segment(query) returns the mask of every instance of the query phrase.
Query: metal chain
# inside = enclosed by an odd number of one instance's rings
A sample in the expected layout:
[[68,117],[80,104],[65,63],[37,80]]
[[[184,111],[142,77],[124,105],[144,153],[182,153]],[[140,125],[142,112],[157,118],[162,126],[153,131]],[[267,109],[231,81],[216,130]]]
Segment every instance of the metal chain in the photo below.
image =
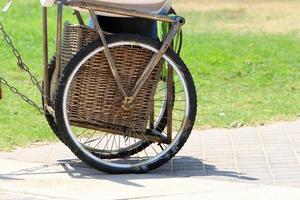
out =
[[[37,79],[30,71],[28,67],[23,61],[20,54],[13,44],[11,39],[6,32],[1,22],[0,23],[0,30],[3,34],[6,42],[11,48],[13,53],[17,60],[17,64],[21,70],[25,71],[29,76],[32,82],[38,89],[44,98],[44,93],[42,88],[39,83]],[[7,86],[11,92],[17,95],[23,100],[31,106],[32,106],[42,114],[45,114],[45,110],[19,91],[18,89],[8,83],[4,78],[0,76],[0,83]]]
[[32,83],[36,86],[43,96],[44,96],[44,93],[42,88],[39,83],[37,79],[30,71],[27,65],[24,63],[20,54],[13,44],[12,40],[11,39],[4,29],[4,28],[1,22],[0,23],[0,30],[3,34],[6,42],[10,47],[11,48],[13,53],[17,60],[17,64],[21,70],[25,71],[29,76]]
[[35,103],[30,99],[26,96],[20,92],[19,91],[18,89],[8,83],[4,78],[0,77],[0,82],[4,85],[6,85],[9,89],[10,91],[18,96],[27,103],[32,106],[42,114],[45,114],[45,110],[41,107]]

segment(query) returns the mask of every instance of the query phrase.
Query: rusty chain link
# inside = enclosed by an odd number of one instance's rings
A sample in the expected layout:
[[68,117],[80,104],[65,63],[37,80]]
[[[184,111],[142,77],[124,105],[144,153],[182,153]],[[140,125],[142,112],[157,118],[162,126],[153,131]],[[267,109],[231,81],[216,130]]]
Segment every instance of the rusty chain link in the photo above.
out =
[[8,83],[5,79],[0,76],[0,81],[2,84],[7,86],[11,92],[20,97],[20,98],[31,106],[32,106],[38,111],[42,114],[46,114],[45,113],[44,109],[35,103],[30,99],[26,96],[20,92],[19,91],[18,89]]
[[12,51],[15,56],[17,60],[17,64],[21,70],[25,71],[29,76],[33,84],[38,88],[42,95],[43,95],[43,90],[39,83],[37,79],[30,71],[27,65],[24,63],[20,54],[13,44],[11,39],[4,29],[4,28],[1,22],[0,23],[0,31],[3,33],[4,37],[5,40],[7,44],[11,47]]
[[[31,81],[38,89],[42,95],[43,96],[44,96],[44,92],[37,79],[30,71],[28,67],[23,61],[21,56],[19,52],[15,47],[11,39],[4,29],[4,28],[1,22],[0,23],[0,30],[3,34],[4,35],[4,39],[8,45],[9,45],[12,50],[13,53],[17,60],[17,64],[20,69],[26,72],[29,76]],[[26,96],[23,94],[16,88],[8,83],[4,78],[0,76],[0,81],[2,84],[7,86],[11,92],[19,96],[19,97],[30,105],[37,109],[40,113],[44,114],[45,112],[43,108],[39,106]]]

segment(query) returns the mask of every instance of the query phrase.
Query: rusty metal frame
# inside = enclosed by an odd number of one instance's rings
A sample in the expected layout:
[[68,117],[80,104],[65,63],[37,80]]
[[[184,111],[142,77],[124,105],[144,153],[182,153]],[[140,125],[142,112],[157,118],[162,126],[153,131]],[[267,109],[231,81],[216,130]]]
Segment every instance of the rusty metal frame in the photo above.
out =
[[[46,109],[49,113],[55,117],[54,111],[52,107],[51,107],[50,82],[50,78],[48,68],[48,23],[47,8],[43,6],[42,10],[43,22],[43,41],[44,73],[44,109]],[[57,13],[57,23],[56,44],[56,54],[55,52],[56,59],[56,63],[54,71],[54,85],[57,85],[58,83],[61,70],[61,53],[62,31],[62,23],[63,5],[65,5],[61,2],[58,2]]]
[[[54,72],[55,78],[54,86],[58,83],[61,70],[61,56],[62,34],[62,22],[63,6],[67,6],[76,7],[89,10],[90,15],[104,47],[105,54],[114,77],[119,88],[124,98],[124,108],[130,108],[130,104],[134,101],[144,84],[163,56],[169,48],[176,35],[180,32],[181,28],[185,23],[185,18],[178,16],[170,16],[155,14],[133,10],[116,8],[115,7],[105,6],[98,3],[87,0],[83,2],[82,0],[58,0],[56,3],[58,7],[57,10],[57,23],[56,46],[56,64]],[[157,21],[168,22],[171,26],[168,34],[164,40],[162,45],[156,54],[155,53],[146,67],[143,73],[138,80],[130,94],[127,94],[124,89],[120,76],[117,71],[114,61],[108,47],[105,36],[99,24],[95,13],[96,11],[113,14],[131,17],[143,18]],[[50,105],[50,86],[48,70],[48,65],[47,20],[47,8],[43,8],[43,35],[44,57],[44,89],[45,95],[44,100],[46,109],[51,111],[50,113],[54,116],[54,112]],[[172,117],[173,79],[173,71],[169,65],[168,67],[168,77],[167,82],[168,92],[167,96],[168,104],[167,106],[168,118]],[[168,119],[167,141],[172,141],[172,120]],[[83,21],[78,11],[74,11],[80,23],[83,24]],[[151,123],[153,127],[153,118]]]
[[120,76],[115,65],[115,63],[110,51],[104,34],[99,24],[95,13],[93,10],[89,10],[92,20],[97,31],[101,39],[103,47],[104,47],[104,52],[108,62],[113,75],[116,81],[118,87],[122,94],[126,99],[127,95],[127,94],[122,84],[122,81]]
[[113,14],[131,17],[135,17],[149,19],[158,21],[162,21],[171,23],[175,23],[176,21],[176,17],[172,17],[164,15],[155,14],[151,14],[151,13],[133,10],[117,8],[109,6],[106,6],[98,2],[97,2],[90,0],[84,0],[86,1],[78,0],[61,0],[57,3],[62,3],[67,6],[77,7],[80,8],[90,10],[98,11],[100,12]]
[[146,131],[144,132],[139,131],[141,130],[137,130],[123,131],[125,130],[123,129],[127,127],[122,127],[120,125],[120,130],[116,130],[102,127],[99,127],[98,124],[87,123],[83,122],[75,122],[71,121],[71,124],[74,126],[84,128],[88,128],[99,131],[105,132],[109,132],[110,134],[121,135],[125,137],[130,137],[148,141],[149,142],[155,142],[159,143],[170,144],[171,142],[168,138],[157,131],[153,129],[146,129]]
[[157,65],[165,53],[167,51],[176,35],[180,32],[181,28],[182,27],[184,23],[184,19],[181,17],[177,17],[176,20],[175,24],[172,26],[166,38],[165,39],[161,48],[156,54],[154,54],[151,60],[146,68],[144,72],[138,80],[134,88],[130,97],[132,102],[135,98],[136,98],[140,90],[143,86],[149,76],[154,69]]
[[42,106],[46,107],[46,105],[49,105],[50,95],[50,84],[48,70],[48,30],[47,13],[47,8],[45,7],[42,8],[43,22],[43,52],[44,58],[43,56],[44,70],[44,95],[43,100],[44,98],[44,105]]
[[[172,140],[172,132],[173,120],[172,122],[173,116],[173,110],[174,102],[173,104],[174,92],[174,79],[173,75],[174,71],[171,65],[169,63],[167,67],[168,68],[167,77],[167,139],[170,143]],[[174,47],[174,43],[172,42],[171,44],[171,48],[173,48]],[[172,25],[170,23],[169,25],[169,30]]]
[[75,14],[80,25],[84,26],[85,24],[83,19],[79,11],[75,10],[74,11],[74,16]]
[[55,84],[53,85],[57,85],[59,81],[61,70],[61,54],[62,36],[62,31],[63,27],[62,26],[62,22],[63,8],[64,4],[62,2],[58,2],[57,9],[57,24],[56,41],[56,63],[54,72],[55,78]]

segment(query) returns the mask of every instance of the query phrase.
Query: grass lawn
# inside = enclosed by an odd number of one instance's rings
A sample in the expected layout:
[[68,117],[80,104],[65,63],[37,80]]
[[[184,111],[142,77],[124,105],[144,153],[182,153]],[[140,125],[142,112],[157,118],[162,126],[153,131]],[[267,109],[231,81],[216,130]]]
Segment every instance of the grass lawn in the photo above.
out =
[[[177,0],[175,3],[178,11],[187,19],[183,57],[193,74],[198,93],[198,116],[196,124],[198,128],[221,127],[233,127],[242,125],[256,125],[281,120],[292,120],[299,117],[300,111],[300,26],[299,22],[300,2],[293,0],[282,1],[268,0],[261,1],[257,0],[248,1],[234,0]],[[4,98],[0,103],[0,150],[9,150],[17,146],[23,146],[39,141],[55,141],[55,137],[51,132],[43,116],[37,113],[11,93],[4,86]],[[14,2],[8,13],[0,13],[0,18],[28,65],[36,75],[42,76],[42,48],[41,15],[39,2],[32,0]],[[36,101],[41,101],[38,92],[30,83],[26,76],[16,68],[14,57],[0,37],[0,74],[8,79]],[[50,27],[50,48],[52,53],[54,52],[55,18],[55,10],[53,7],[50,11],[49,23]],[[75,21],[68,10],[64,17]],[[0,7],[3,7],[6,1],[0,1]]]

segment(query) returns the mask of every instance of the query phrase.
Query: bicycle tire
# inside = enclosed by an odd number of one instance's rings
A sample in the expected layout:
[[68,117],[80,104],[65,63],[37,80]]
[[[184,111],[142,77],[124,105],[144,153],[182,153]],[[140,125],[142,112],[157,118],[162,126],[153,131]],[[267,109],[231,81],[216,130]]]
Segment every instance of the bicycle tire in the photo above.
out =
[[[98,40],[93,42],[78,52],[64,69],[60,80],[58,86],[55,99],[55,110],[58,128],[63,133],[64,139],[71,150],[78,158],[90,166],[98,170],[110,173],[143,173],[156,168],[162,165],[171,159],[183,146],[187,140],[192,130],[196,115],[197,108],[196,91],[192,77],[187,67],[178,55],[170,49],[166,52],[164,56],[175,63],[176,68],[185,82],[186,95],[188,93],[188,102],[186,107],[188,111],[188,115],[186,117],[184,125],[177,139],[172,142],[170,147],[166,148],[159,156],[154,158],[145,164],[137,164],[133,166],[122,167],[102,162],[101,158],[95,157],[80,145],[73,134],[69,132],[70,128],[64,110],[64,100],[66,93],[66,86],[69,81],[71,75],[74,71],[76,66],[86,58],[90,53],[95,51],[101,47],[102,43]],[[156,50],[160,49],[162,43],[152,39],[133,34],[120,34],[107,37],[107,41],[108,45],[130,41],[134,44],[142,44],[148,47]]]

